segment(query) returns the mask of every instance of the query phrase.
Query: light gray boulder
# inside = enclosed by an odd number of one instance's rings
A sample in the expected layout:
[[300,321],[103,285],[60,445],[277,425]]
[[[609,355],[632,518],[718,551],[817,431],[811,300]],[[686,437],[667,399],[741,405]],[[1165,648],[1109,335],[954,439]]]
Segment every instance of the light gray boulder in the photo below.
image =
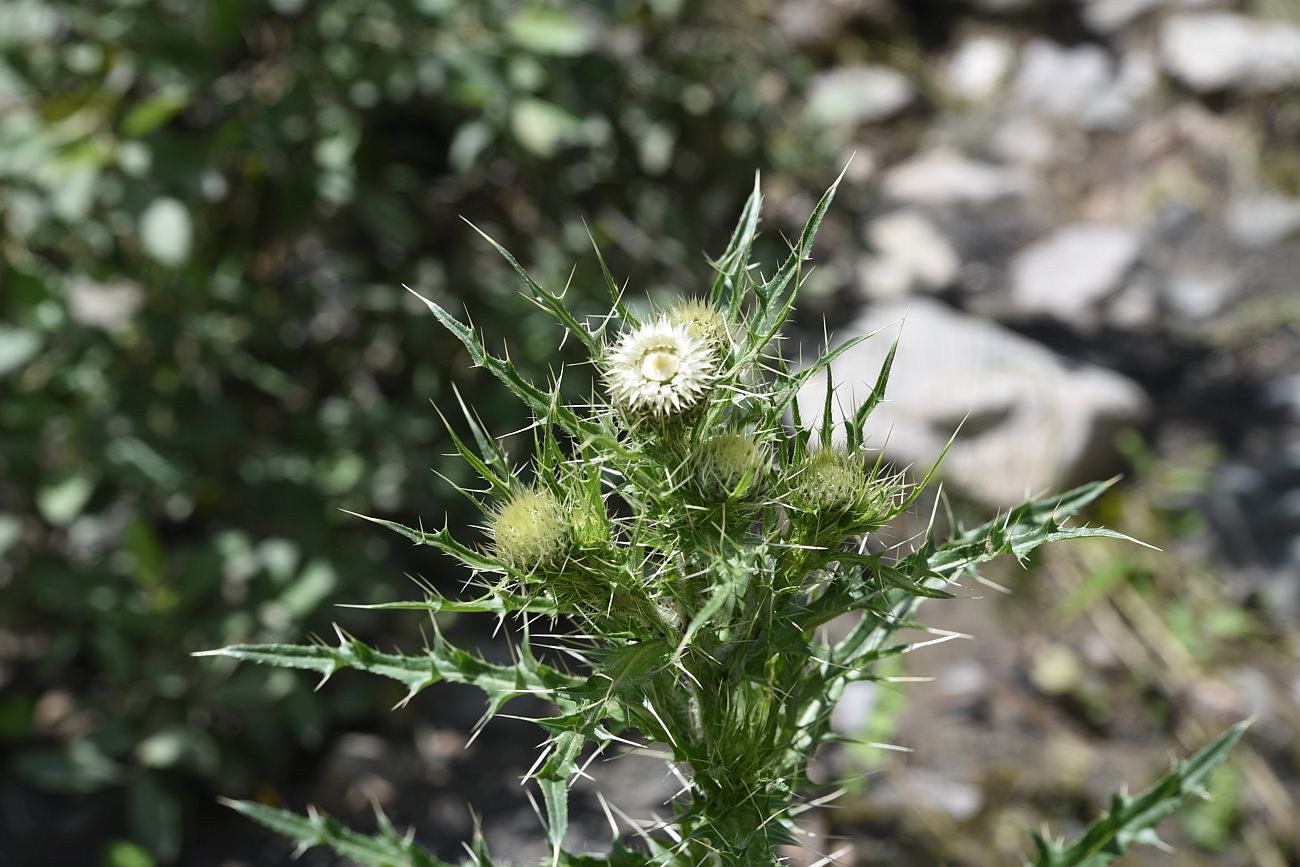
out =
[[1080,322],[1091,318],[1100,303],[1119,289],[1126,275],[1137,261],[1141,251],[1141,241],[1132,230],[1120,225],[1080,223],[1064,227],[1023,249],[1012,262],[1011,300],[1015,310],[1022,313],[1047,315],[1065,321]]
[[1028,185],[1026,176],[1019,170],[970,159],[952,150],[939,148],[905,160],[887,171],[882,182],[885,197],[895,201],[934,206],[981,205],[1024,195]]
[[1238,199],[1228,207],[1225,218],[1226,227],[1232,240],[1244,249],[1255,250],[1267,249],[1300,233],[1300,199],[1293,199],[1274,194],[1263,194]]
[[812,80],[808,94],[807,115],[813,123],[824,126],[838,126],[879,121],[889,118],[906,108],[915,99],[915,90],[906,76],[891,67],[875,65],[856,65],[835,68],[819,74]]
[[[868,444],[883,449],[886,459],[919,475],[937,458],[951,435],[963,426],[940,471],[947,484],[964,494],[999,508],[1016,504],[1029,494],[1039,494],[1109,472],[1116,432],[1141,422],[1150,410],[1144,392],[1128,378],[1103,368],[1070,362],[1040,345],[991,322],[956,312],[935,300],[918,298],[874,307],[838,333],[838,339],[880,332],[842,355],[834,367],[836,390],[833,409],[837,419],[853,412],[869,394],[894,337],[901,337],[886,397],[868,421]],[[798,396],[803,419],[820,419],[825,397],[825,377],[819,377]]]
[[1199,92],[1212,92],[1229,89],[1257,92],[1275,91],[1300,85],[1300,28],[1283,21],[1263,20],[1227,12],[1205,12],[1176,15],[1164,21],[1160,35],[1160,54],[1166,70],[1183,84]]
[[1093,105],[1112,85],[1115,75],[1114,63],[1106,51],[1095,45],[1065,47],[1046,39],[1033,39],[1025,48],[1012,90],[1012,97],[1017,104],[1027,110],[1055,120],[1079,122],[1086,117]]
[[1007,79],[1015,61],[1016,49],[1013,43],[1007,38],[989,33],[980,33],[965,37],[944,65],[942,71],[943,82],[948,92],[965,101],[978,102],[992,98],[1001,88]]
[[882,299],[903,296],[917,290],[937,290],[948,286],[957,278],[960,264],[958,255],[948,240],[926,217],[916,210],[904,209],[881,217],[871,223],[865,234],[872,253],[863,257],[858,268],[861,286],[867,297]]
[[1094,31],[1107,34],[1118,33],[1143,15],[1163,7],[1191,9],[1222,5],[1223,0],[1081,0],[1083,21]]

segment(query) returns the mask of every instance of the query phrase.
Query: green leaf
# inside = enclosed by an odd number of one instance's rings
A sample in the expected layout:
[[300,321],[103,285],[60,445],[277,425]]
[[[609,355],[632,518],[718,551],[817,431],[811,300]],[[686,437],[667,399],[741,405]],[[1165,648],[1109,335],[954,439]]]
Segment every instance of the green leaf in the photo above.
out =
[[93,494],[94,488],[92,481],[84,476],[72,476],[40,489],[36,498],[38,510],[46,521],[57,526],[66,526],[79,516]]
[[435,858],[407,837],[399,835],[384,815],[379,813],[380,832],[373,836],[367,836],[346,828],[334,819],[309,807],[307,816],[249,801],[235,801],[222,799],[222,803],[298,844],[300,853],[316,846],[328,847],[343,857],[351,859],[366,867],[453,867],[447,863]]
[[620,844],[616,844],[614,849],[606,857],[583,855],[579,856],[561,852],[556,867],[648,867],[653,864],[662,862],[656,862],[646,855],[628,850]]
[[456,541],[446,528],[436,531],[419,530],[391,521],[372,517],[342,509],[346,513],[384,527],[406,537],[418,545],[429,545],[450,555],[476,571],[485,572],[501,571],[500,564],[494,559],[480,553]]
[[473,331],[458,321],[439,305],[417,293],[408,286],[407,290],[421,300],[439,320],[466,348],[475,365],[487,369],[524,403],[540,421],[552,421],[572,435],[584,439],[601,433],[592,422],[579,418],[571,409],[560,404],[555,396],[542,391],[524,378],[511,362],[496,357],[487,352]]
[[180,801],[173,792],[164,786],[156,774],[142,774],[133,780],[127,788],[127,818],[133,837],[147,848],[160,862],[167,863],[174,861],[180,849],[182,829],[182,814]]
[[723,255],[712,264],[718,273],[710,293],[710,301],[713,306],[721,308],[724,304],[734,317],[743,299],[742,278],[748,266],[760,216],[761,206],[760,175],[755,172],[754,186],[744,206],[736,227]]
[[542,158],[552,158],[564,146],[580,141],[583,126],[582,121],[555,103],[535,98],[519,100],[512,108],[510,114],[510,128],[518,142],[531,153]]
[[156,867],[156,862],[145,849],[134,843],[123,840],[118,840],[109,845],[105,851],[102,861],[102,867]]
[[755,343],[765,347],[784,322],[792,308],[802,269],[805,262],[810,261],[813,241],[847,170],[847,165],[821,198],[806,222],[797,244],[772,280],[761,283],[756,288],[760,306],[753,328],[758,337]]
[[895,337],[883,363],[872,391],[856,410],[851,420],[845,419],[846,440],[849,448],[855,448],[864,442],[864,429],[870,415],[884,398],[899,342],[900,337]]
[[506,24],[506,33],[517,46],[539,53],[560,56],[576,56],[587,52],[595,44],[595,33],[592,26],[584,19],[566,9],[534,6],[519,10]]
[[189,93],[181,88],[166,88],[132,107],[123,118],[120,129],[123,136],[127,138],[139,138],[146,135],[165,123],[189,104]]
[[1175,810],[1190,795],[1204,795],[1207,778],[1225,759],[1244,733],[1251,721],[1243,721],[1230,728],[1187,760],[1177,763],[1168,775],[1136,797],[1114,796],[1110,810],[1093,822],[1073,844],[1065,845],[1034,836],[1038,855],[1030,864],[1034,867],[1106,867],[1122,855],[1135,843],[1150,841],[1155,824]]
[[1141,543],[1123,534],[1105,528],[1093,527],[1065,528],[1062,523],[1092,502],[1114,484],[1117,478],[1105,481],[1088,483],[1059,496],[1024,503],[1009,512],[1006,517],[991,521],[973,530],[959,534],[925,559],[928,569],[936,573],[951,576],[966,568],[986,562],[1006,553],[1022,558],[1044,543],[1078,538],[1101,537]]
[[553,293],[541,286],[531,276],[503,246],[472,223],[465,221],[500,254],[529,288],[531,295],[531,300],[562,324],[567,332],[578,338],[583,344],[591,358],[596,359],[601,356],[601,343],[599,334],[591,332],[579,322],[564,302],[562,295]]
[[512,698],[528,692],[550,698],[560,691],[580,686],[583,680],[543,665],[525,653],[514,665],[494,664],[454,647],[436,634],[423,655],[388,654],[378,651],[345,634],[336,627],[340,644],[336,648],[324,644],[304,645],[279,644],[233,645],[216,650],[197,652],[194,656],[223,656],[249,662],[312,671],[322,675],[321,685],[340,669],[351,668],[394,680],[406,687],[408,693],[403,703],[434,683],[445,681],[476,686],[488,695],[491,713]]
[[542,792],[547,817],[546,832],[554,853],[559,853],[568,826],[568,788],[571,778],[578,772],[578,758],[587,739],[585,733],[580,731],[568,731],[552,736],[550,746],[551,752],[542,766],[534,775]]
[[431,592],[424,601],[404,601],[364,605],[356,604],[344,604],[339,607],[369,610],[415,610],[436,613],[493,613],[499,615],[517,612],[524,612],[548,615],[557,615],[561,613],[555,601],[544,598],[529,598],[502,592],[493,592],[476,599],[468,600],[454,600]]

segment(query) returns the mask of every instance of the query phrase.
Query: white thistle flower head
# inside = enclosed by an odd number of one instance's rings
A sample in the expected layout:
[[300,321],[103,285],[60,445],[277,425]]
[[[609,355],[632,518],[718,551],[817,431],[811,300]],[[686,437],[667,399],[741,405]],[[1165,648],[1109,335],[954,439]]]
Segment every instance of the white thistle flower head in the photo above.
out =
[[695,336],[683,325],[663,319],[641,326],[623,335],[608,353],[605,365],[605,376],[611,396],[618,405],[631,412],[663,416],[684,411],[698,403],[707,395],[717,376],[718,357],[716,349],[710,343]]

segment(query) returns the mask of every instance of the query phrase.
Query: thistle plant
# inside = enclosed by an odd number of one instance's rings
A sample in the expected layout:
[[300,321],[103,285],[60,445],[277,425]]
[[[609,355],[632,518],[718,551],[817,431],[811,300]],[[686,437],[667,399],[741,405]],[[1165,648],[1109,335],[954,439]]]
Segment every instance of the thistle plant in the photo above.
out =
[[[913,627],[922,600],[949,598],[987,562],[1007,553],[1021,560],[1042,543],[1086,537],[1127,538],[1112,530],[1069,523],[1109,485],[1101,482],[1022,505],[980,526],[941,534],[933,525],[905,551],[871,543],[878,530],[913,507],[935,469],[913,483],[886,467],[865,442],[864,423],[884,395],[894,352],[890,351],[869,398],[850,415],[833,413],[832,362],[864,337],[846,342],[804,367],[793,366],[781,352],[780,336],[810,261],[813,238],[836,190],[834,185],[818,203],[787,259],[768,277],[750,262],[761,207],[757,183],[708,287],[676,307],[637,316],[596,250],[613,308],[601,317],[581,318],[489,238],[526,284],[527,295],[585,349],[598,374],[591,398],[579,408],[560,400],[558,384],[538,387],[441,306],[422,298],[432,313],[531,413],[531,458],[518,466],[464,405],[468,437],[447,426],[453,446],[482,480],[482,488],[461,491],[483,512],[487,539],[479,546],[430,530],[369,518],[417,543],[437,549],[467,568],[475,591],[456,599],[429,590],[422,599],[370,607],[406,611],[483,613],[509,624],[517,643],[513,664],[491,663],[451,644],[436,628],[422,651],[384,653],[340,632],[336,644],[229,646],[211,654],[312,671],[325,680],[349,667],[400,682],[409,698],[440,681],[473,684],[487,695],[486,722],[518,695],[540,696],[554,711],[536,720],[547,742],[528,778],[540,789],[552,865],[772,865],[779,846],[799,841],[797,815],[815,807],[807,769],[818,747],[837,738],[830,726],[831,710],[848,683],[873,679],[879,662],[934,642],[895,637]],[[637,826],[605,858],[565,853],[569,785],[594,756],[625,744],[656,745],[684,784],[668,820]],[[1038,867],[1094,867],[1111,862],[1202,783],[1242,732],[1234,727],[1139,798],[1121,798],[1074,844],[1034,837]],[[305,846],[327,845],[366,865],[440,865],[381,816],[378,835],[362,836],[315,812],[303,817],[257,803],[231,805]],[[539,621],[548,633],[568,631],[563,664],[542,661],[531,637]],[[815,419],[803,419],[797,395],[819,377],[827,380],[825,405]],[[834,641],[821,627],[846,614],[857,619]],[[469,846],[469,865],[492,863],[481,838]]]

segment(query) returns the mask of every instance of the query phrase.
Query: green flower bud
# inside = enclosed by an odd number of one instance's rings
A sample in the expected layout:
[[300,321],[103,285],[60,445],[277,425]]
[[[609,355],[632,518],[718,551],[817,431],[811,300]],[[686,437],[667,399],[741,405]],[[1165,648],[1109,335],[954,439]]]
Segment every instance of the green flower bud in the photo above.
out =
[[794,505],[810,513],[834,515],[848,513],[860,508],[869,498],[868,477],[859,455],[832,449],[814,451],[805,459],[795,478],[791,496]]
[[731,345],[727,320],[720,312],[708,304],[691,299],[675,307],[668,313],[668,321],[673,324],[683,326],[690,335],[719,350],[726,350]]
[[696,454],[696,482],[701,493],[711,500],[721,500],[751,490],[762,481],[769,467],[769,457],[762,445],[746,434],[738,432],[727,432],[706,441]]
[[548,490],[523,489],[514,495],[496,511],[489,524],[492,554],[511,568],[524,574],[557,567],[570,552],[573,542],[573,528],[567,511],[557,496]]

